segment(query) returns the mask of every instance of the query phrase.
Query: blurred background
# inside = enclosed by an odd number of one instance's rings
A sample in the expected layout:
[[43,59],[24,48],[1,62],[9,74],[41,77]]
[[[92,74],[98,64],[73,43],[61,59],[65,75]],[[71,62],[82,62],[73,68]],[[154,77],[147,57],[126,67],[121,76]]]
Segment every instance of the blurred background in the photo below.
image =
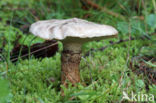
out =
[[[137,93],[139,92],[148,94],[148,93],[156,95],[156,21],[156,0],[1,0],[0,3],[0,103],[56,103],[60,102],[73,103],[114,103],[121,102],[126,103],[122,100],[123,91],[130,94],[132,90]],[[80,70],[82,74],[81,76],[82,82],[85,82],[85,86],[80,84],[78,88],[72,87],[72,89],[68,89],[64,88],[67,96],[63,99],[60,95],[60,54],[62,50],[62,46],[61,42],[56,42],[55,40],[45,41],[42,39],[36,37],[29,33],[29,28],[31,24],[39,20],[58,19],[65,19],[72,18],[75,17],[102,24],[106,24],[115,27],[119,32],[118,37],[114,39],[95,41],[83,45],[83,59],[81,62]],[[70,100],[74,95],[74,99]],[[51,44],[55,44],[52,47]]]

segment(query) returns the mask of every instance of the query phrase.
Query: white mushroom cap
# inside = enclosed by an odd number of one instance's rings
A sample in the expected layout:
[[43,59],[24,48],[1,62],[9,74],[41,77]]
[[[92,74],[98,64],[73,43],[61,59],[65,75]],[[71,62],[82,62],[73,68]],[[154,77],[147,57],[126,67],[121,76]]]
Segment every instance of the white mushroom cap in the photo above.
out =
[[30,28],[30,32],[35,35],[41,37],[41,38],[50,40],[53,39],[62,40],[68,37],[85,38],[103,37],[109,37],[116,36],[118,33],[118,31],[114,28],[111,26],[99,24],[95,23],[80,19],[76,18],[71,18],[73,19],[60,20],[54,19],[50,20],[40,21],[37,22],[32,24]]

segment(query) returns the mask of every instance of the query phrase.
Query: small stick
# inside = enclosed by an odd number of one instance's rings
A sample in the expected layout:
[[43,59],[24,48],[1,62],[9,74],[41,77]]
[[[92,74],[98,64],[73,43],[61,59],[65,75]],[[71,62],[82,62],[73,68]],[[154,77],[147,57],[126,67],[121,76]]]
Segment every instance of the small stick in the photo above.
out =
[[91,7],[95,9],[101,10],[102,11],[115,17],[120,18],[124,20],[126,20],[126,18],[122,15],[114,12],[105,7],[102,7],[90,0],[80,0],[83,2],[80,2]]

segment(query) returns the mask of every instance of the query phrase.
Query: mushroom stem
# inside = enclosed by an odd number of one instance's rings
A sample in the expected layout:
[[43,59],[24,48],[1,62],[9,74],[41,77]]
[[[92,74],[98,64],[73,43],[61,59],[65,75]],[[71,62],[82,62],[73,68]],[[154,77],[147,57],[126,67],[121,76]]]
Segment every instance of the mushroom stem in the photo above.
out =
[[64,43],[64,49],[62,53],[61,59],[62,63],[61,77],[61,81],[62,85],[65,85],[63,86],[68,87],[68,83],[67,82],[73,83],[72,84],[74,87],[75,85],[75,84],[80,82],[80,77],[79,66],[81,58],[81,44],[79,43]]

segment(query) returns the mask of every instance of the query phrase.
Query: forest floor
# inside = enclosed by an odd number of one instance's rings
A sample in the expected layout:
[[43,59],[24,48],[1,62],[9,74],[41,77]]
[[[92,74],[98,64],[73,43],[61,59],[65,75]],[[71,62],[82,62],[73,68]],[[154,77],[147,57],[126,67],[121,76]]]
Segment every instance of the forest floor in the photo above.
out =
[[[92,9],[81,7],[81,3],[77,3],[78,5],[68,0],[63,3],[58,1],[35,2],[35,0],[31,0],[28,2],[25,0],[23,4],[20,0],[14,2],[7,0],[6,1],[2,0],[0,4],[2,12],[0,14],[0,86],[0,92],[4,92],[0,94],[0,103],[129,103],[141,101],[155,103],[156,99],[156,36],[155,32],[156,26],[156,14],[153,13],[153,9],[151,3],[147,3],[147,10],[142,7],[138,8],[141,13],[137,14],[138,12],[132,9],[128,2],[124,2],[122,6],[123,0],[118,1],[118,6],[115,6],[111,9],[102,8],[102,0],[99,0],[96,5],[89,2],[87,7],[92,7]],[[35,49],[41,49],[45,41],[30,34],[28,29],[29,29],[30,24],[38,20],[49,19],[63,19],[70,18],[73,17],[77,17],[102,24],[106,24],[114,26],[119,32],[118,38],[90,42],[83,45],[82,50],[82,59],[80,65],[81,83],[77,84],[77,87],[73,87],[69,84],[69,88],[65,88],[60,84],[61,70],[61,61],[60,59],[63,46],[61,42],[58,42],[58,48],[54,47],[53,55],[42,55],[42,57],[35,57],[39,54],[33,55],[31,47],[36,47],[36,45],[41,45]],[[23,54],[19,55],[22,45],[23,45],[27,52]],[[111,5],[103,7],[111,8],[114,3],[110,3],[109,0],[106,0],[105,3]],[[124,100],[122,96],[126,94],[129,96],[130,100]],[[64,91],[66,97],[61,97],[61,87]],[[136,94],[136,99],[132,100],[132,94]],[[141,95],[147,95],[147,98],[142,98]],[[26,55],[26,57],[22,59],[22,55]],[[71,8],[65,8],[69,6]],[[47,47],[50,44],[46,44]],[[48,5],[53,5],[52,7]]]

